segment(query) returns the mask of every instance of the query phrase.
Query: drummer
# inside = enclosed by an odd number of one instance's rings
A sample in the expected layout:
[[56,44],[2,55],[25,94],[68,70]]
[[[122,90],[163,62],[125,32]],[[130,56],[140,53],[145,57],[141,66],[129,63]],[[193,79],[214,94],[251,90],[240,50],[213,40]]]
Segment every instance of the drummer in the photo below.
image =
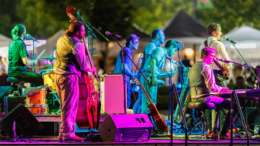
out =
[[[29,56],[27,52],[25,43],[23,41],[26,37],[26,29],[24,25],[22,24],[18,24],[12,29],[11,33],[13,41],[9,46],[9,51],[8,62],[9,60],[8,67],[8,77],[12,77],[17,78],[23,81],[37,85],[43,85],[43,81],[42,76],[43,75],[32,72],[29,72],[27,68],[28,68],[28,65],[37,64],[37,60],[29,60],[27,57]],[[12,93],[17,88],[13,86],[9,88],[7,92],[0,97],[0,102],[2,102],[4,97]]]

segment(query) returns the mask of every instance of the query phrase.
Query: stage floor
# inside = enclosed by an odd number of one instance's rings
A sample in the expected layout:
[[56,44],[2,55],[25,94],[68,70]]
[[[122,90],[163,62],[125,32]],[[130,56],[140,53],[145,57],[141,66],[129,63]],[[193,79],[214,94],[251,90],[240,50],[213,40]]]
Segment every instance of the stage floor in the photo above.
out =
[[[18,141],[14,142],[0,141],[0,145],[49,145],[47,146],[54,145],[112,145],[129,145],[152,146],[154,145],[159,146],[166,146],[170,145],[171,141],[170,142],[170,137],[152,137],[149,141],[133,142],[92,142],[88,141],[82,142],[72,142],[68,141],[64,142],[59,141],[57,136],[55,137],[34,138],[33,138],[26,140],[18,139]],[[221,145],[221,146],[230,144],[230,140],[204,140],[199,138],[198,139],[199,135],[192,135],[192,137],[198,137],[196,138],[189,138],[188,142],[186,143],[190,146],[207,146],[205,145],[216,146]],[[184,135],[177,135],[177,136],[173,138],[173,144],[176,146],[184,146],[185,144]],[[238,146],[244,146],[248,143],[246,139],[243,140],[235,139],[233,141],[233,145]],[[260,141],[253,140],[249,140],[249,142],[250,146],[253,145],[260,145]]]

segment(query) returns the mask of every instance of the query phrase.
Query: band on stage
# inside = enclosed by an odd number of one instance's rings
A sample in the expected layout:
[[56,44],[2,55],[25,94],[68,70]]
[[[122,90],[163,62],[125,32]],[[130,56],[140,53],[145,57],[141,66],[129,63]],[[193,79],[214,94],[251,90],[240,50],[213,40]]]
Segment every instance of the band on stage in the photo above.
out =
[[[189,106],[187,103],[213,105],[214,108],[201,108],[205,113],[206,122],[209,126],[208,135],[212,138],[218,137],[220,139],[230,139],[228,132],[230,125],[235,121],[230,121],[230,114],[236,115],[239,106],[234,101],[233,110],[229,110],[231,101],[213,94],[210,92],[225,93],[230,92],[225,81],[232,67],[232,63],[224,63],[216,60],[216,58],[230,60],[229,55],[220,39],[222,34],[220,24],[216,23],[211,23],[207,27],[207,31],[209,36],[201,45],[199,49],[199,60],[190,68],[185,67],[182,63],[176,61],[171,57],[181,49],[179,42],[171,39],[165,41],[165,35],[162,29],[154,29],[151,36],[151,40],[145,47],[140,60],[143,62],[138,66],[140,71],[134,72],[132,58],[134,51],[138,50],[139,42],[140,37],[134,34],[127,35],[125,46],[118,54],[114,73],[119,73],[125,78],[126,88],[126,107],[128,112],[136,114],[140,113],[147,114],[154,126],[153,135],[168,135],[171,127],[167,127],[165,131],[161,130],[151,113],[149,106],[152,102],[156,106],[158,100],[162,100],[158,96],[159,87],[167,83],[163,78],[169,78],[169,81],[179,71],[177,66],[181,66],[185,79],[187,85],[183,86],[183,92],[188,93],[182,101],[181,105]],[[26,29],[24,25],[18,24],[11,30],[13,41],[9,47],[8,79],[12,82],[19,83],[30,83],[35,87],[39,87],[43,89],[48,98],[53,98],[52,102],[47,108],[52,106],[54,101],[58,102],[60,108],[61,120],[59,139],[64,140],[81,141],[84,139],[75,135],[77,116],[77,109],[83,100],[79,100],[82,88],[79,84],[83,78],[89,79],[89,82],[85,82],[86,86],[86,90],[96,90],[88,87],[94,84],[93,78],[97,78],[97,71],[93,64],[84,39],[85,35],[85,28],[84,23],[77,21],[72,21],[65,34],[58,39],[56,46],[56,50],[55,57],[52,56],[45,58],[49,60],[55,60],[53,68],[42,71],[41,74],[37,74],[30,65],[37,65],[37,59],[32,60],[28,59],[29,56],[23,41],[26,37]],[[140,81],[141,87],[137,90],[138,96],[133,106],[132,111],[130,108],[134,85],[137,86],[136,80]],[[3,104],[4,97],[14,93],[17,88],[17,84],[13,84],[5,94],[0,97],[0,102]],[[47,104],[47,102],[36,103],[28,99],[26,103],[28,108],[32,113],[37,114],[28,104]],[[93,98],[98,100],[99,96],[92,96],[98,94],[96,91],[88,91],[92,93],[87,95],[86,99]],[[166,61],[170,61],[171,66],[170,71],[163,72]],[[95,120],[90,122],[90,127],[95,127],[96,123],[99,118],[92,115]],[[27,95],[24,89],[18,93]],[[189,97],[189,101],[184,104],[185,99]],[[43,111],[37,111],[41,114],[46,113]],[[49,81],[50,76],[54,79]],[[52,87],[45,90],[47,86]],[[169,87],[173,84],[169,82]],[[173,115],[178,117],[178,113]],[[93,75],[88,77],[89,73]],[[99,105],[97,104],[97,110]]]

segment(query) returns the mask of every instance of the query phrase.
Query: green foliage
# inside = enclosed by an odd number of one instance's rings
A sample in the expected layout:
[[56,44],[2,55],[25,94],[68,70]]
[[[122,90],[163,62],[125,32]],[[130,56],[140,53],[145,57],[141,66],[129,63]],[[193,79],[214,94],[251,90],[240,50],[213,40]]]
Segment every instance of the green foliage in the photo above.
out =
[[19,5],[20,1],[21,0],[0,0],[0,19],[0,33],[10,38],[11,38],[11,31],[14,26],[19,23],[21,23],[20,20],[20,19],[17,14],[17,6]]
[[[132,4],[132,0],[125,1],[117,0],[72,0],[64,0],[60,1],[54,0],[23,0],[17,9],[17,13],[24,23],[27,29],[27,32],[37,37],[42,37],[47,38],[49,37],[61,29],[67,29],[69,25],[69,18],[66,13],[66,8],[71,5],[75,7],[76,11],[74,14],[76,17],[77,10],[80,10],[82,16],[84,13],[86,16],[85,18],[90,20],[91,24],[99,30],[104,34],[106,30],[115,33],[119,33],[125,37],[129,32],[135,14],[134,10],[137,8]],[[96,31],[95,33],[98,38],[104,41],[100,35]]]
[[138,14],[135,19],[135,23],[142,28],[147,31],[151,33],[155,28],[163,28],[168,21],[172,18],[182,9],[184,9],[188,14],[192,14],[192,1],[190,0],[134,0],[134,1],[139,8],[138,13]]
[[255,28],[260,29],[260,1],[258,0],[215,0],[213,1],[214,5],[214,9],[206,9],[198,10],[197,13],[197,18],[202,20],[203,26],[207,26],[208,23],[212,22],[216,22],[221,24],[223,33],[227,33],[233,29],[235,27],[239,27],[244,25],[248,25]]

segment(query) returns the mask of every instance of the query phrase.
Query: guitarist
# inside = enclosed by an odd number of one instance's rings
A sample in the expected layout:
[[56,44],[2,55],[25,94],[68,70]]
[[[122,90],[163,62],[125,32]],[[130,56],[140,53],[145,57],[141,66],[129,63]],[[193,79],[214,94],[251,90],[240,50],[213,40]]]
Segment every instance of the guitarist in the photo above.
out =
[[[209,36],[207,40],[203,43],[201,45],[199,49],[199,58],[203,57],[201,54],[202,49],[207,46],[214,49],[216,53],[216,57],[219,58],[227,60],[230,60],[230,58],[227,53],[226,50],[226,49],[222,42],[219,41],[221,37],[222,34],[221,29],[221,25],[217,23],[209,23],[207,27],[207,32]],[[212,67],[214,76],[215,77],[216,85],[220,86],[227,87],[225,80],[223,76],[223,71],[218,67],[216,63],[214,63],[210,65]],[[219,62],[217,63],[221,64],[223,68],[225,65],[225,69],[224,73],[227,74],[228,74],[232,67],[232,64],[230,63],[225,63]],[[217,112],[216,110],[220,110],[218,109],[214,109],[212,112],[212,123],[215,123]],[[220,128],[224,127],[223,126],[225,117],[223,112],[221,112],[220,121]],[[206,119],[208,124],[211,125],[210,119],[210,110],[206,110]],[[214,127],[212,124],[212,128]],[[208,133],[209,134],[210,134],[209,130]]]
[[88,72],[96,72],[96,68],[91,68],[88,66],[85,54],[85,48],[84,44],[79,41],[85,36],[85,31],[83,22],[72,22],[69,27],[64,36],[62,36],[58,39],[56,47],[56,59],[54,65],[54,70],[55,74],[54,78],[57,90],[58,96],[61,106],[61,123],[59,137],[60,140],[78,141],[82,141],[84,139],[75,135],[75,125],[78,105],[79,103],[79,79],[81,76],[81,71]]
[[[173,40],[168,40],[165,45],[164,47],[159,47],[154,49],[151,53],[151,59],[148,63],[148,61],[145,62],[144,69],[144,75],[148,77],[148,78],[151,77],[151,82],[149,83],[147,83],[145,79],[141,76],[140,81],[141,79],[141,83],[144,87],[150,97],[152,102],[156,105],[157,101],[157,97],[158,85],[161,84],[165,84],[166,82],[157,78],[158,75],[162,75],[165,77],[169,77],[175,75],[171,72],[162,72],[160,71],[164,68],[165,60],[168,54],[170,57],[175,54],[175,52],[179,50],[180,48],[180,46]],[[149,113],[147,106],[149,103],[144,93],[142,93],[142,102],[141,113]],[[154,123],[154,127],[156,127],[155,125]]]

